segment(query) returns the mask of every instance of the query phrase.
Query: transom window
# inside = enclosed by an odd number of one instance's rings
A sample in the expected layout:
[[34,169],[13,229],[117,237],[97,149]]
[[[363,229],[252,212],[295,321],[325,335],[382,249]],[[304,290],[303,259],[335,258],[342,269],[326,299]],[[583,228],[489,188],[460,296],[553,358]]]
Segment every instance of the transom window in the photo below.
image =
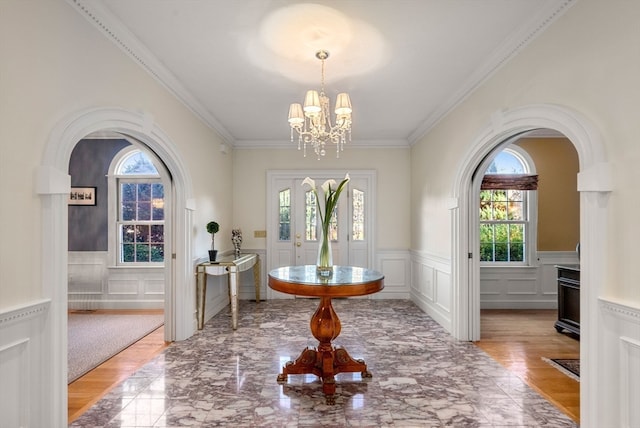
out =
[[480,193],[479,213],[480,217],[480,262],[523,264],[527,262],[529,257],[530,223],[529,207],[530,191],[534,189],[537,182],[537,176],[529,175],[530,169],[529,164],[521,154],[512,149],[504,149],[494,159],[486,171]]
[[141,150],[133,150],[122,158],[115,169],[115,176],[117,187],[118,210],[116,223],[118,252],[117,256],[118,264],[136,265],[163,264],[165,245],[164,239],[165,201],[164,188],[157,170],[149,158]]

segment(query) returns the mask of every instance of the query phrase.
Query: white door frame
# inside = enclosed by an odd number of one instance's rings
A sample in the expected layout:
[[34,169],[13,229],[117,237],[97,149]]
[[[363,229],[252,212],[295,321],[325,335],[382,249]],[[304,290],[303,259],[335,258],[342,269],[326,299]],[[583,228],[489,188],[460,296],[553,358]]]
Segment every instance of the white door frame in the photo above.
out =
[[116,132],[134,138],[147,146],[165,163],[171,174],[174,192],[173,199],[174,239],[169,258],[171,277],[165,288],[165,329],[168,340],[184,340],[194,333],[195,288],[193,284],[192,247],[191,240],[193,202],[191,178],[171,140],[154,122],[150,114],[118,108],[90,108],[73,114],[58,123],[51,133],[46,144],[42,164],[37,170],[36,193],[41,196],[42,246],[41,268],[42,276],[41,286],[43,298],[51,300],[49,319],[46,328],[48,358],[42,358],[42,373],[47,373],[48,377],[42,380],[42,394],[48,398],[45,402],[51,406],[42,410],[45,420],[49,420],[53,426],[67,426],[67,271],[68,255],[67,251],[68,233],[67,199],[70,189],[70,179],[68,169],[71,153],[78,141],[90,134],[100,131]]
[[452,232],[452,287],[453,303],[452,332],[455,337],[462,340],[478,340],[480,332],[479,314],[480,303],[479,264],[477,257],[469,259],[468,254],[472,244],[476,242],[479,231],[470,229],[470,216],[477,216],[476,205],[470,202],[473,174],[486,156],[504,141],[519,133],[541,128],[555,130],[566,136],[574,145],[579,157],[578,189],[580,196],[581,285],[581,372],[581,423],[590,427],[589,421],[597,421],[600,407],[598,371],[601,351],[598,347],[598,327],[601,315],[598,310],[598,299],[606,283],[607,258],[600,256],[606,247],[607,225],[607,195],[613,188],[611,168],[607,161],[604,145],[598,132],[589,119],[574,111],[561,106],[546,104],[526,106],[496,113],[492,117],[492,121],[473,143],[459,167],[452,191],[455,202],[451,208]]

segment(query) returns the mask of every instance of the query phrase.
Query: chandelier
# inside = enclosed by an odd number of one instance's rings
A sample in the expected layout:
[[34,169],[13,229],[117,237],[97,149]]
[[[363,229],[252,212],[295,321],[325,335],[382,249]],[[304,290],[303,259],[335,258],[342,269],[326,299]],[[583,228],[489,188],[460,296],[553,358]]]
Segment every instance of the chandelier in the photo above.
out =
[[326,147],[331,144],[336,145],[336,158],[347,142],[351,140],[351,116],[352,108],[348,93],[339,93],[336,100],[335,111],[335,123],[331,122],[330,102],[324,91],[324,82],[325,78],[324,71],[325,61],[329,55],[329,51],[321,50],[316,53],[316,57],[321,60],[322,65],[320,94],[315,90],[307,91],[304,102],[304,106],[298,103],[291,103],[289,110],[288,121],[291,128],[291,142],[294,142],[294,132],[298,137],[298,150],[303,150],[306,158],[308,144],[312,148],[318,159],[326,154]]

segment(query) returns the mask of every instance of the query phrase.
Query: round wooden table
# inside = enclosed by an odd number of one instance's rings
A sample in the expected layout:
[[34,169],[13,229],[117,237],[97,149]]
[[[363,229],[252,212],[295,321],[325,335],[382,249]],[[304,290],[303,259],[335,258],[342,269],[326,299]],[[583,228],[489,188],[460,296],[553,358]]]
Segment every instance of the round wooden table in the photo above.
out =
[[280,383],[286,382],[288,374],[313,374],[321,378],[327,404],[331,405],[335,404],[335,374],[346,372],[360,372],[364,379],[372,376],[363,360],[352,358],[344,348],[333,346],[332,341],[337,338],[341,330],[341,323],[332,306],[331,298],[361,296],[376,293],[384,288],[384,277],[381,273],[360,267],[334,266],[332,275],[328,278],[317,276],[315,265],[282,267],[272,270],[268,276],[269,287],[277,291],[298,296],[319,297],[320,301],[315,312],[311,317],[310,326],[312,334],[319,342],[317,348],[305,348],[297,359],[286,364],[276,380]]

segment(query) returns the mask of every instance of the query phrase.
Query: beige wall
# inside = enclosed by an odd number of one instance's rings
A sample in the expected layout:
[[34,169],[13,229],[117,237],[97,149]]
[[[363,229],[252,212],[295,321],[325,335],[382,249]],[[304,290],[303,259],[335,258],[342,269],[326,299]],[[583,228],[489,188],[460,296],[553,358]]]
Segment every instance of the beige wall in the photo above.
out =
[[267,241],[263,238],[254,238],[254,230],[266,230],[266,174],[268,170],[304,170],[306,175],[313,176],[313,170],[375,170],[377,174],[377,196],[375,233],[377,249],[407,250],[410,242],[409,217],[409,177],[409,149],[363,149],[348,145],[337,160],[331,150],[325,158],[318,160],[312,156],[305,157],[292,145],[291,149],[255,149],[234,151],[233,182],[234,197],[233,202],[233,227],[240,227],[243,231],[243,248],[264,249]]
[[41,199],[35,192],[35,170],[41,164],[46,141],[57,123],[73,113],[90,107],[105,106],[150,113],[157,124],[175,144],[193,183],[193,195],[197,210],[194,214],[194,252],[205,257],[209,240],[203,225],[213,217],[225,225],[231,223],[231,177],[232,155],[222,155],[218,149],[221,139],[200,121],[171,94],[64,1],[0,1],[0,172],[0,237],[0,308],[10,307],[41,297],[42,273],[40,269],[41,252]]
[[[413,146],[411,155],[412,249],[451,258],[450,211],[453,182],[464,158],[480,135],[491,123],[491,117],[496,111],[541,103],[562,105],[579,112],[590,120],[601,134],[609,160],[613,166],[614,191],[609,200],[608,242],[606,248],[599,248],[599,256],[607,259],[610,267],[608,282],[603,285],[608,295],[640,305],[640,289],[637,285],[640,269],[637,241],[640,231],[637,215],[640,205],[637,187],[640,156],[640,123],[637,119],[637,101],[640,97],[640,86],[637,81],[640,70],[640,57],[638,53],[640,2],[621,0],[606,1],[580,0],[512,60],[499,70],[417,143]],[[429,163],[429,169],[420,167]]]
[[531,157],[535,165],[539,177],[538,198],[538,228],[537,247],[538,251],[574,251],[580,238],[580,212],[579,193],[577,189],[578,157],[576,150],[569,140],[561,138],[526,138],[519,140],[516,144],[524,149]]

